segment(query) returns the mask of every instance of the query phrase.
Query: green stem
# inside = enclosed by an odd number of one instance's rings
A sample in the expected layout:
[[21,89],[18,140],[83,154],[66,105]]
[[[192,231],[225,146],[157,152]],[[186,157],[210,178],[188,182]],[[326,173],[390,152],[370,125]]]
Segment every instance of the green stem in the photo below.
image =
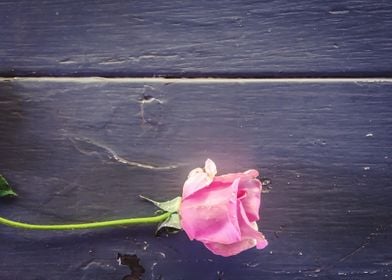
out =
[[85,223],[75,224],[65,224],[53,225],[31,224],[18,222],[0,217],[0,224],[6,225],[12,227],[31,230],[69,230],[86,229],[103,228],[117,226],[135,225],[140,224],[145,224],[158,223],[167,219],[170,215],[170,213],[166,212],[165,213],[157,216],[137,218],[132,218],[113,220],[98,222]]

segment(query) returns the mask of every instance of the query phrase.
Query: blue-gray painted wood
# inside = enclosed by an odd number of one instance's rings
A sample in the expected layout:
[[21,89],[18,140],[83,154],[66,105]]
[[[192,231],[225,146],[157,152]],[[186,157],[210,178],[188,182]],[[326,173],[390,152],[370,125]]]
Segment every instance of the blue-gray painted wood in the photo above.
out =
[[[154,227],[148,227],[60,233],[50,232],[32,232],[0,227],[0,279],[120,279],[129,272],[126,267],[117,267],[116,252],[137,254],[146,269],[145,279],[245,279],[390,279],[392,272],[392,175],[391,171],[392,155],[392,84],[367,83],[289,84],[165,84],[115,83],[97,80],[90,83],[36,81],[4,81],[0,83],[0,169],[19,194],[17,200],[0,201],[0,215],[23,221],[53,223],[100,220],[152,214],[155,208],[137,199],[137,195],[144,194],[157,199],[167,199],[179,194],[188,171],[202,164],[208,156],[216,161],[219,173],[257,168],[263,176],[272,179],[272,185],[263,196],[262,221],[258,224],[271,243],[264,251],[251,250],[231,258],[215,257],[199,243],[189,241],[184,233],[157,238],[153,237]],[[119,162],[109,156],[114,152],[125,160],[169,168],[163,170],[140,168]]]
[[214,1],[124,1],[99,0],[95,1],[44,1],[1,0],[0,5],[0,39],[0,76],[184,76],[240,76],[244,77],[289,76],[391,76],[392,22],[392,2],[388,0],[382,1],[350,0],[328,1],[318,0],[294,1],[280,0],[270,1],[230,0]]

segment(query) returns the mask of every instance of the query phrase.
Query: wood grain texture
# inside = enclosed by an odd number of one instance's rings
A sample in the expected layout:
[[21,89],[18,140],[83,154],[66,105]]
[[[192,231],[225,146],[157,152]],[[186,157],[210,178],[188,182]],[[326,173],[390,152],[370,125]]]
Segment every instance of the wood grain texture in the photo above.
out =
[[0,5],[0,18],[2,24],[0,30],[0,76],[178,76],[240,76],[244,77],[255,76],[391,76],[392,20],[392,1],[340,0],[323,0],[289,1],[285,0],[263,1],[242,0],[202,1],[111,1],[107,0],[87,1],[47,1],[1,0]]
[[[0,169],[20,195],[18,199],[0,204],[1,216],[32,222],[66,222],[89,221],[151,214],[155,208],[137,199],[138,193],[164,199],[178,195],[189,170],[201,165],[208,156],[217,162],[219,173],[257,168],[263,176],[272,179],[271,188],[264,194],[260,227],[271,243],[264,251],[251,250],[232,258],[222,258],[211,254],[199,243],[189,241],[184,233],[167,237],[155,238],[151,227],[60,233],[38,233],[0,227],[0,279],[120,279],[129,272],[116,264],[117,252],[137,254],[146,270],[146,279],[309,279],[388,279],[392,274],[392,175],[391,171],[392,155],[392,83],[282,84],[226,84],[115,83],[99,80],[90,83],[22,81],[0,82]],[[132,162],[138,162],[156,168],[135,166]],[[113,154],[129,162],[125,163],[114,159]]]

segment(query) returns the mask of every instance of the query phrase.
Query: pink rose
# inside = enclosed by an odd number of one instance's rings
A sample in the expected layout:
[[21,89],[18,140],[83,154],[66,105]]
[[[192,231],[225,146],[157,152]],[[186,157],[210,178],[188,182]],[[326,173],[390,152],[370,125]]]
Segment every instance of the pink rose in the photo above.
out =
[[215,254],[225,256],[232,256],[255,246],[259,249],[265,248],[268,243],[263,234],[259,232],[256,222],[259,218],[259,212],[262,186],[260,181],[256,177],[260,174],[255,170],[249,170],[243,173],[237,173],[215,176],[217,172],[215,163],[209,159],[205,162],[205,169],[198,168],[191,171],[184,185],[182,200],[179,212],[181,217],[181,226],[191,240],[195,239],[201,242],[211,251]]

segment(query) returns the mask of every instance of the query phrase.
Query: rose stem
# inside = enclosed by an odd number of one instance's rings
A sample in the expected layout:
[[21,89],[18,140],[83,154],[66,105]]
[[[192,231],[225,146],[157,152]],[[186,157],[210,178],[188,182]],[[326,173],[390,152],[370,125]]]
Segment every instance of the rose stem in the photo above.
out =
[[137,218],[132,218],[112,220],[107,221],[86,223],[74,224],[45,225],[41,224],[31,224],[20,222],[15,221],[0,217],[0,224],[6,225],[12,227],[31,230],[68,230],[87,229],[102,228],[116,226],[123,226],[130,225],[145,224],[158,223],[167,219],[170,215],[170,213],[166,212],[165,213],[157,216]]

